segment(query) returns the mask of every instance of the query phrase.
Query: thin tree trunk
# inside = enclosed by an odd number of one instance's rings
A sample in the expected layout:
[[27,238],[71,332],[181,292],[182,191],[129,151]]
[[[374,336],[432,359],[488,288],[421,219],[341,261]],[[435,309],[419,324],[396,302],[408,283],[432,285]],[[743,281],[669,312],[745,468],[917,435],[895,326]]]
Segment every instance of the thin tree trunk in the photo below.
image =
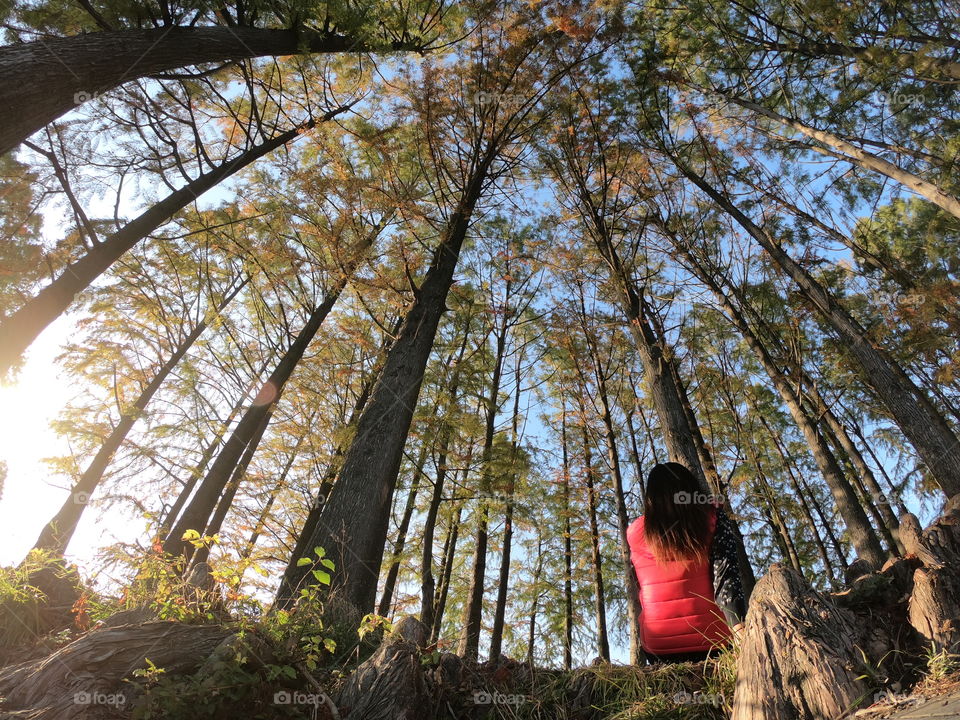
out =
[[[433,548],[436,526],[448,469],[447,464],[453,429],[448,419],[444,417],[444,424],[441,431],[436,466],[437,473],[434,484],[431,500],[424,523],[421,562],[421,603],[420,620],[428,629],[433,628],[436,590],[433,569]],[[469,320],[460,348],[453,366],[454,370],[448,384],[448,398],[450,411],[456,407],[459,395],[460,370],[470,335]]]
[[619,545],[624,576],[627,605],[627,617],[629,625],[629,655],[631,664],[638,665],[645,664],[645,658],[640,644],[639,625],[641,609],[639,599],[639,584],[633,567],[627,533],[630,522],[626,505],[619,454],[607,387],[607,378],[600,359],[598,349],[587,327],[586,311],[582,291],[579,297],[582,328],[584,332],[596,382],[597,394],[601,404],[601,418],[604,428],[604,435],[607,451],[607,457],[612,476],[620,540]]
[[543,542],[542,533],[538,527],[537,561],[535,567],[533,577],[533,582],[534,594],[528,628],[527,649],[527,663],[531,668],[534,667],[534,652],[538,611],[540,598],[539,585],[543,567],[543,555],[542,546]]
[[823,418],[839,445],[850,460],[855,471],[864,482],[876,505],[879,509],[881,526],[886,529],[889,541],[895,545],[892,549],[899,553],[903,553],[903,547],[898,537],[899,521],[890,504],[889,500],[859,450],[850,437],[845,427],[827,405],[813,383],[808,380],[805,385],[807,394],[816,409],[818,417]]
[[[82,257],[69,265],[57,278],[0,323],[0,376],[16,363],[23,352],[49,324],[58,318],[72,303],[76,295],[86,289],[118,259],[175,214],[226,179],[272,151],[290,142],[309,129],[346,111],[350,107],[344,106],[330,112],[316,120],[311,119],[298,128],[287,131],[246,150],[238,156],[199,176],[151,207],[99,243]],[[0,48],[0,53],[10,48]]]
[[607,630],[606,609],[604,583],[602,571],[602,561],[597,513],[597,503],[591,447],[586,421],[586,414],[583,407],[581,397],[580,402],[582,429],[582,438],[584,450],[584,469],[587,492],[588,508],[591,538],[592,561],[594,574],[595,600],[595,610],[597,626],[597,644],[599,657],[604,661],[609,662],[610,654]]
[[406,543],[406,539],[410,524],[416,504],[416,499],[426,461],[428,448],[424,445],[418,458],[413,474],[402,517],[397,529],[397,537],[393,550],[378,609],[377,614],[385,617],[389,615],[390,608],[399,573],[402,554]]
[[745,215],[724,195],[691,170],[678,164],[682,173],[713,200],[739,224],[765,249],[777,266],[791,277],[806,297],[835,331],[847,350],[861,367],[864,379],[917,451],[948,497],[960,492],[960,441],[923,391],[915,385],[899,365],[882,350],[871,343],[862,327],[834,299],[831,295],[760,228]]
[[431,633],[431,642],[437,642],[442,626],[451,580],[459,535],[463,505],[458,504],[452,518],[451,527],[448,532],[443,555],[443,565],[440,575],[440,582],[433,615],[434,623]]
[[33,548],[48,551],[57,556],[62,556],[74,533],[90,496],[99,485],[113,456],[123,443],[138,418],[142,415],[150,401],[177,365],[207,328],[210,320],[222,312],[249,281],[247,277],[233,289],[218,305],[213,316],[205,318],[194,327],[160,368],[129,409],[122,414],[117,424],[102,444],[91,462],[71,490],[71,494],[54,517],[45,525]]
[[[226,487],[212,515],[201,532],[201,535],[212,536],[219,532],[233,504],[236,494],[246,475],[248,468],[271,421],[273,408],[264,416],[236,466]],[[207,544],[195,550],[191,558],[191,567],[207,561],[210,548]],[[278,482],[284,482],[286,475],[296,456],[296,450],[291,456]],[[304,436],[300,436],[301,443]]]
[[941,190],[934,184],[898,167],[894,164],[847,141],[829,132],[817,129],[794,118],[790,118],[751,102],[726,93],[716,93],[728,101],[797,131],[806,136],[840,153],[843,159],[855,165],[880,173],[905,186],[956,217],[960,218],[960,199]]
[[514,465],[510,470],[511,474],[506,500],[505,522],[502,546],[497,595],[493,626],[491,634],[490,659],[496,662],[501,654],[507,595],[509,584],[512,543],[515,487],[519,474],[516,464],[518,460],[521,382],[520,361],[522,356],[518,351],[515,372],[515,384],[512,423],[512,458]]
[[883,494],[896,504],[898,512],[900,516],[906,515],[908,511],[902,499],[902,494],[896,487],[886,470],[884,466],[867,440],[858,424],[848,418],[852,430],[860,442],[860,444],[867,452],[873,461],[875,466],[883,477],[887,486],[887,491]]
[[258,387],[259,379],[266,370],[270,363],[268,358],[253,377],[247,387],[237,400],[226,418],[221,424],[213,439],[204,449],[198,462],[191,471],[190,477],[179,493],[174,503],[163,515],[158,522],[157,538],[161,540],[167,537],[172,526],[180,515],[198,481],[205,475],[206,469],[234,419],[242,410],[251,392]]
[[796,497],[800,505],[811,531],[820,556],[826,570],[831,587],[835,589],[839,586],[838,579],[842,578],[842,573],[838,575],[831,559],[829,553],[817,526],[809,503],[804,492],[803,493],[793,468],[792,463],[783,446],[779,433],[774,432],[767,420],[761,413],[757,415],[771,439],[785,469]]
[[563,506],[564,570],[564,668],[568,671],[572,666],[573,601],[572,584],[572,567],[571,490],[569,456],[567,433],[567,416],[565,400],[561,398],[563,405],[561,417],[562,473],[564,508]]
[[[495,338],[494,367],[485,409],[485,430],[481,464],[482,469],[478,512],[480,516],[477,531],[471,582],[464,611],[463,633],[461,637],[458,654],[467,659],[476,660],[478,656],[482,617],[488,542],[489,504],[492,476],[491,465],[499,397],[508,329],[507,312],[502,312],[500,327],[494,327]],[[509,279],[506,284],[505,296],[509,299],[511,284]]]
[[[186,66],[258,57],[294,55],[304,53],[341,53],[415,49],[413,45],[401,44],[390,47],[372,47],[355,38],[329,33],[325,34],[303,28],[280,30],[236,27],[178,27],[86,33],[60,38],[46,38],[32,42],[18,43],[0,48],[0,106],[17,110],[7,114],[0,130],[0,154],[6,153],[32,134],[83,102],[130,81]],[[22,80],[29,74],[30,82]]]

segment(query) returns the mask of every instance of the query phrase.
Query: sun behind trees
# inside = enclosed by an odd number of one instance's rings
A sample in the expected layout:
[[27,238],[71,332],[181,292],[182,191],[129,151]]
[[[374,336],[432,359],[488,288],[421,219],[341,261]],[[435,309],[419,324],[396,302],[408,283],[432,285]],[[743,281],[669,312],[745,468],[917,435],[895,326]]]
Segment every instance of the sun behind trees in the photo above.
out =
[[[0,577],[0,709],[45,717],[94,717],[105,708],[125,717],[633,717],[838,718],[889,692],[903,699],[937,692],[956,676],[960,636],[960,346],[960,189],[956,181],[960,26],[945,8],[860,3],[802,8],[775,0],[731,4],[705,0],[676,7],[634,3],[150,3],[33,3],[5,10],[0,95],[11,112],[0,137],[0,371],[9,385],[41,361],[52,361],[72,385],[53,426],[62,445],[5,448],[4,504],[18,537]],[[722,523],[727,566],[753,601],[735,646],[695,666],[647,667],[654,579],[667,572],[633,557],[648,472],[681,462]],[[45,481],[63,491],[56,503],[12,506],[13,493]],[[39,337],[58,346],[57,358],[39,358]]]

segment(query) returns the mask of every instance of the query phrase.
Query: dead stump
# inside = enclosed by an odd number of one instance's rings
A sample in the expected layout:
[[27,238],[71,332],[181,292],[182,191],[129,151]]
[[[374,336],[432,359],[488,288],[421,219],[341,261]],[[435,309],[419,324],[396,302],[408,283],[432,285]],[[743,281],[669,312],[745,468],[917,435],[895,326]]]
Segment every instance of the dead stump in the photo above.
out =
[[339,694],[337,705],[341,708],[343,720],[426,720],[433,717],[433,694],[428,686],[420,656],[421,650],[428,644],[428,633],[426,627],[411,615],[399,621],[390,635],[386,637],[378,650],[355,670]]
[[907,528],[905,550],[921,560],[922,566],[916,569],[913,578],[914,587],[909,602],[909,622],[936,651],[958,652],[960,648],[960,493],[949,500],[942,515],[924,531],[918,532],[917,520],[911,515],[905,516],[903,523]]
[[775,564],[757,584],[752,595],[738,664],[732,720],[824,720],[838,717],[857,703],[869,690],[858,677],[862,674],[861,656],[856,647],[860,637],[855,614],[838,606],[825,596],[813,590],[799,574],[786,567]]

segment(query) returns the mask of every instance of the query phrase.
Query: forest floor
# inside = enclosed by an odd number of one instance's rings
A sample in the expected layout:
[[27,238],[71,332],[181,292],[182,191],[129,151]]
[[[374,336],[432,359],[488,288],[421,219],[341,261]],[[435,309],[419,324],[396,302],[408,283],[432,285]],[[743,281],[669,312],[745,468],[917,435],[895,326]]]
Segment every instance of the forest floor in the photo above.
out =
[[[542,667],[502,657],[495,661],[469,662],[424,641],[424,627],[410,617],[392,628],[377,626],[358,638],[356,618],[338,615],[336,604],[328,601],[319,615],[268,615],[245,621],[219,611],[180,588],[176,596],[150,606],[87,615],[88,595],[74,574],[32,572],[31,585],[43,585],[44,597],[25,591],[19,571],[10,568],[0,578],[0,720],[29,717],[36,720],[199,720],[240,717],[247,719],[390,720],[400,717],[424,720],[725,720],[731,717],[737,673],[737,654],[732,650],[703,662],[647,666],[624,666],[600,662],[569,670]],[[940,666],[925,665],[918,682],[900,693],[885,690],[872,695],[873,705],[844,716],[844,720],[933,719],[960,717],[960,667],[947,659]],[[384,715],[369,715],[361,698],[378,694],[415,709],[413,714],[400,715],[397,706]],[[76,697],[124,698],[123,707],[77,707]],[[405,623],[415,634],[403,634]]]

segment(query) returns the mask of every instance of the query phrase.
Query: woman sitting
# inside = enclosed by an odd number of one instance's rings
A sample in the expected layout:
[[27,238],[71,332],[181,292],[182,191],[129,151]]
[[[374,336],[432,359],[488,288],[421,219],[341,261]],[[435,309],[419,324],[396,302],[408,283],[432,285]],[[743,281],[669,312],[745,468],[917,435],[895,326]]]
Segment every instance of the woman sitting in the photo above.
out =
[[650,661],[681,662],[703,660],[731,642],[731,628],[739,633],[746,610],[737,560],[734,526],[721,508],[704,494],[696,477],[684,466],[673,462],[656,465],[648,474],[643,514],[628,527],[627,537],[640,590],[640,643]]

